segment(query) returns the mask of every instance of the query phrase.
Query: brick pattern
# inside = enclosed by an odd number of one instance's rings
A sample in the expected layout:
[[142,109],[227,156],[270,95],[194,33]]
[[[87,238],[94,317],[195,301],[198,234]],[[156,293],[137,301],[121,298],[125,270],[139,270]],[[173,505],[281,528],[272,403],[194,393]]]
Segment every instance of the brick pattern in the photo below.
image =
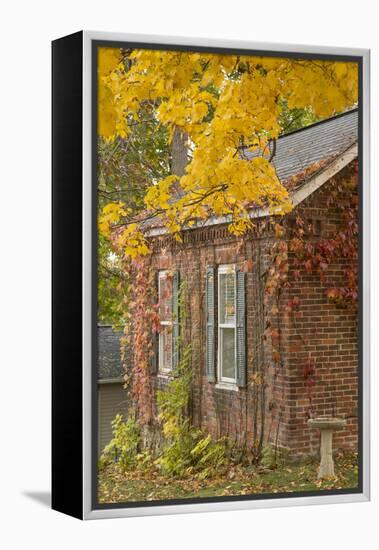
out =
[[[322,285],[317,275],[304,275],[289,288],[283,289],[280,296],[279,313],[265,319],[263,313],[265,275],[271,263],[271,252],[275,237],[271,229],[270,220],[263,220],[264,230],[252,232],[242,245],[227,229],[226,225],[186,231],[183,243],[176,243],[166,236],[153,238],[153,269],[173,269],[180,271],[181,280],[187,280],[187,321],[184,340],[191,340],[193,347],[192,357],[194,377],[191,405],[193,422],[215,436],[228,435],[239,445],[253,446],[259,438],[290,450],[296,455],[315,453],[319,446],[319,436],[316,431],[308,428],[309,402],[302,368],[308,352],[315,362],[316,378],[312,399],[315,415],[336,415],[347,419],[347,428],[335,434],[333,447],[341,449],[357,449],[357,321],[355,313],[329,302],[325,295],[326,286]],[[205,276],[207,266],[234,263],[240,266],[246,265],[246,259],[251,267],[247,274],[246,289],[248,386],[237,391],[221,389],[207,380],[205,361]],[[317,238],[332,236],[342,224],[341,213],[328,207],[327,200],[330,184],[326,183],[291,213],[286,221],[289,227],[298,213],[304,218],[313,222]],[[271,339],[263,337],[268,322],[280,327],[280,363],[274,363],[272,358]],[[343,284],[346,259],[341,259],[329,268],[326,281],[336,286]],[[300,303],[296,319],[284,308],[288,301],[298,296]],[[166,381],[158,375],[155,384],[161,388]],[[288,232],[281,238],[288,238]]]

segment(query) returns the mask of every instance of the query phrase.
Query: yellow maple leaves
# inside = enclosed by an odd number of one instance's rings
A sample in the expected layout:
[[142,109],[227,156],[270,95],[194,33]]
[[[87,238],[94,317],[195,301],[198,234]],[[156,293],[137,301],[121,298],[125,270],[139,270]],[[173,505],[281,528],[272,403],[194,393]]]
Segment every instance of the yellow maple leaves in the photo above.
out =
[[[151,211],[159,211],[168,230],[176,235],[185,225],[192,226],[196,219],[203,219],[211,215],[229,216],[231,220],[230,231],[240,234],[249,229],[248,208],[264,205],[277,213],[286,213],[291,207],[288,195],[278,178],[264,151],[270,141],[278,138],[282,129],[280,125],[281,105],[279,99],[286,101],[289,108],[311,107],[317,117],[326,118],[355,105],[358,99],[358,72],[356,63],[334,61],[209,54],[205,53],[150,50],[134,50],[128,54],[126,64],[121,63],[121,50],[109,48],[99,48],[99,135],[106,139],[113,139],[117,136],[125,137],[130,131],[130,121],[138,122],[140,106],[147,102],[153,103],[156,119],[168,129],[171,139],[176,128],[188,137],[190,160],[182,177],[169,176],[148,188],[145,200],[146,207]],[[140,251],[147,252],[137,226],[125,233],[124,238],[129,237]],[[105,232],[113,225],[112,216],[119,215],[119,210],[110,208],[101,218],[100,229]],[[255,152],[256,156],[249,160],[240,154],[241,145]]]
[[98,227],[101,234],[106,237],[110,237],[112,230],[115,232],[115,248],[121,256],[133,258],[146,255],[150,252],[148,245],[142,231],[137,223],[127,223],[123,225],[122,220],[130,215],[131,210],[125,207],[121,201],[117,203],[110,203],[105,206],[99,216]]
[[98,226],[101,233],[105,236],[109,236],[112,227],[119,221],[122,216],[127,216],[130,211],[124,207],[124,205],[121,201],[116,203],[108,203],[103,209],[99,218]]
[[121,61],[121,53],[119,49],[113,48],[98,48],[98,134],[107,139],[112,139],[117,135],[125,136],[125,124],[122,109],[114,86],[112,87],[110,83],[118,81],[117,70],[122,72],[123,68]]
[[149,254],[150,250],[144,236],[139,227],[137,223],[131,223],[120,233],[117,244],[120,249],[123,250],[124,256],[126,258],[130,258],[132,259]]
[[146,206],[149,210],[166,210],[170,208],[170,199],[172,199],[172,195],[171,188],[172,184],[178,180],[178,176],[175,175],[171,175],[159,181],[157,184],[150,187],[147,192],[144,199]]

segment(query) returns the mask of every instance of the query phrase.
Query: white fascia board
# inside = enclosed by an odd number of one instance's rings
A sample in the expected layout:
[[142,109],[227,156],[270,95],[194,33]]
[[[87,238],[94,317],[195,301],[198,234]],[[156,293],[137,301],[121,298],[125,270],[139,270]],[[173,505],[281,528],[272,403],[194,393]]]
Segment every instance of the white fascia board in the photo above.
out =
[[294,206],[294,207],[301,203],[309,196],[322,186],[326,182],[338,173],[354,159],[358,156],[358,144],[357,142],[352,145],[342,154],[333,161],[323,170],[319,172],[314,176],[311,179],[298,189],[294,193],[291,200]]

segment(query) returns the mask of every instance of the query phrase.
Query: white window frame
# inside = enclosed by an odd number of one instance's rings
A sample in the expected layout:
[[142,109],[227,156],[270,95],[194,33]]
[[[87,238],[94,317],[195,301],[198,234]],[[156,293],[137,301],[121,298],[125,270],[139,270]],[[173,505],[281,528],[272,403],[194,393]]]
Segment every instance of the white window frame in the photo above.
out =
[[[164,349],[163,350],[164,343],[164,339],[161,330],[158,335],[158,372],[162,374],[166,374],[172,372],[172,352],[171,355],[171,365],[167,366],[163,365]],[[160,270],[158,273],[158,302],[160,303],[161,280],[167,278],[168,274],[168,270]],[[160,320],[160,325],[165,327],[170,326],[172,327],[172,321],[164,321]],[[171,347],[172,345],[172,328],[171,330]]]
[[[237,382],[237,333],[236,326],[237,322],[236,285],[236,264],[225,264],[219,266],[217,272],[217,328],[218,343],[217,358],[217,377],[220,384],[224,384],[230,386],[235,386]],[[220,290],[221,286],[220,281],[222,275],[232,273],[234,274],[234,300],[235,316],[234,323],[220,323],[220,309],[221,301]],[[221,341],[222,343],[222,328],[234,328],[234,366],[235,376],[234,378],[230,378],[222,376],[223,359],[221,350],[222,350]]]

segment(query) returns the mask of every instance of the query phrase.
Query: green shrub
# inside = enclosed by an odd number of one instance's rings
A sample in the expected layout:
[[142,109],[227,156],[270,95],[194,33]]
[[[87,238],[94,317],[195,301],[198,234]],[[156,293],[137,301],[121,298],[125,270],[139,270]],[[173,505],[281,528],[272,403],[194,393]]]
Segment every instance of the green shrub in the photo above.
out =
[[225,440],[213,441],[210,435],[204,436],[203,432],[195,428],[191,425],[188,413],[188,407],[190,399],[192,375],[191,354],[191,347],[189,344],[183,351],[182,357],[172,378],[164,390],[160,390],[157,395],[157,400],[159,412],[159,418],[162,424],[162,428],[165,438],[165,442],[156,463],[162,469],[163,473],[176,476],[183,476],[196,473],[200,478],[204,479],[226,462],[226,449]]
[[168,440],[162,449],[161,453],[155,463],[161,467],[163,474],[184,477],[188,475],[196,475],[201,479],[206,479],[227,463],[226,447],[227,449],[225,438],[215,441],[212,439],[210,434],[204,436],[203,432],[194,428],[186,420],[176,431],[176,437]]
[[164,473],[172,475],[183,475],[186,470],[192,466],[191,451],[196,443],[194,430],[191,428],[188,416],[188,407],[190,396],[192,375],[191,362],[191,346],[189,345],[184,349],[182,357],[171,379],[166,388],[157,392],[157,402],[159,413],[159,419],[162,425],[162,429],[165,440],[160,455],[156,461]]
[[[157,392],[158,417],[160,422],[164,438],[159,450],[154,451],[155,457],[145,450],[141,451],[142,443],[141,430],[134,410],[125,421],[121,415],[117,415],[112,422],[113,439],[104,449],[99,462],[100,469],[112,463],[116,463],[125,470],[137,469],[141,471],[151,470],[158,466],[164,474],[184,477],[190,475],[196,475],[201,479],[205,479],[226,464],[227,448],[227,442],[226,437],[217,441],[213,441],[210,435],[206,435],[200,430],[193,427],[190,420],[189,407],[191,394],[192,376],[192,350],[190,344],[181,349],[180,359],[167,386]],[[185,311],[185,284],[180,287],[179,304],[181,312],[181,332],[184,333]],[[177,339],[178,350],[181,346],[181,338]]]
[[191,456],[195,463],[195,469],[199,471],[199,478],[204,479],[208,477],[213,473],[218,470],[226,464],[227,438],[222,438],[217,441],[213,441],[210,435],[200,438],[195,447],[191,451]]
[[273,448],[272,446],[268,445],[263,448],[260,462],[263,467],[269,469],[275,469],[277,466],[277,453]]
[[134,413],[130,413],[125,421],[122,415],[118,414],[112,422],[112,431],[113,435],[112,439],[104,449],[100,458],[100,468],[112,462],[117,462],[122,468],[126,469],[135,468],[139,459],[139,453],[141,438],[140,428],[136,419]]

